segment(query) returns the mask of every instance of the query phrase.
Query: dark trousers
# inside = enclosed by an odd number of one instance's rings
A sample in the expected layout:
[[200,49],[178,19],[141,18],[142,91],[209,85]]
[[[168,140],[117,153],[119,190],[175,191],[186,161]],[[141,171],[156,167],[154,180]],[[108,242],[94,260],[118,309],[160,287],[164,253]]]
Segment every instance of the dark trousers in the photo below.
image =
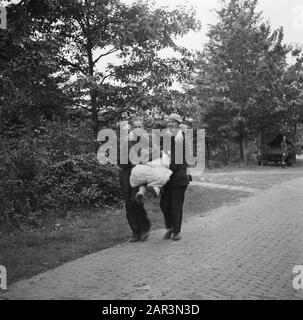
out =
[[131,168],[125,168],[120,170],[119,175],[119,179],[125,201],[126,217],[129,225],[134,235],[140,235],[144,232],[148,231],[150,229],[151,225],[150,221],[147,216],[147,213],[144,207],[144,204],[138,204],[135,200],[135,196],[139,189],[140,188],[131,188],[129,183],[129,179],[131,171]]
[[285,168],[287,160],[288,156],[288,154],[284,152],[282,152],[282,166],[284,166]]
[[160,202],[160,206],[164,216],[165,223],[166,229],[173,229],[173,233],[176,234],[180,233],[181,229],[183,212],[183,208],[185,193],[187,186],[182,187],[168,188],[164,188],[161,198]]

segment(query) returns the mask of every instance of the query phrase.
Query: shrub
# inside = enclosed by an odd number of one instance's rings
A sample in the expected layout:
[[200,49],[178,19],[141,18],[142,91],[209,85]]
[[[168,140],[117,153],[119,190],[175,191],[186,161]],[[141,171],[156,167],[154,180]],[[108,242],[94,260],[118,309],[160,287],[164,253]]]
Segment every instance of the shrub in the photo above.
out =
[[0,193],[1,197],[0,208],[0,222],[14,226],[19,226],[24,223],[28,223],[39,226],[49,215],[63,214],[67,211],[77,207],[100,207],[104,205],[117,203],[121,197],[116,165],[100,165],[97,158],[89,131],[82,125],[50,123],[45,125],[36,135],[22,137],[17,141],[3,141],[0,157]]
[[61,207],[77,205],[86,206],[96,206],[98,207],[103,204],[111,204],[120,200],[120,190],[117,172],[117,167],[109,165],[99,165],[95,153],[90,153],[83,155],[72,155],[66,160],[54,164],[45,170],[44,176],[49,186],[53,185],[56,187],[49,190],[51,198],[60,202]]

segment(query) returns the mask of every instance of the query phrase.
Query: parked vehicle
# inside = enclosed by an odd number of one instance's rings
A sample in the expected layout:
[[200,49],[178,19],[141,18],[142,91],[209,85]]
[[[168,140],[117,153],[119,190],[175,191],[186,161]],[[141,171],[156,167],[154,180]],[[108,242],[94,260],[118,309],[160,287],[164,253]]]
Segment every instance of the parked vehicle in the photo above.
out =
[[[277,163],[281,163],[282,159],[281,143],[283,139],[283,134],[279,133],[274,139],[266,143],[262,143],[260,148],[258,152],[257,161],[258,159],[258,165],[266,165],[271,162]],[[286,161],[287,165],[290,166],[296,161],[296,149],[293,143],[288,139],[287,138],[288,154]]]

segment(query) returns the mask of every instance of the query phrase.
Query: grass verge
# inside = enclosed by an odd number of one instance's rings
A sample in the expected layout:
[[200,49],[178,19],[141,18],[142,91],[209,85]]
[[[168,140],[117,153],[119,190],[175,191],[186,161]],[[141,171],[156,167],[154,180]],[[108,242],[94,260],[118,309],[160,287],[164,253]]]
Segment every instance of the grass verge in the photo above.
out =
[[[128,239],[131,233],[127,223],[123,207],[115,208],[110,208],[85,211],[73,212],[63,219],[55,219],[41,229],[28,229],[8,234],[2,233],[0,236],[0,265],[4,265],[7,269],[8,275],[8,284],[27,278],[56,267],[64,263],[115,245]],[[184,222],[188,218],[195,215],[207,215],[209,210],[220,207],[224,204],[236,202],[247,194],[239,192],[225,190],[204,188],[189,186],[186,194],[186,198],[184,208]],[[156,229],[163,228],[163,217],[159,207],[159,199],[148,197],[145,205],[152,223],[152,230]]]

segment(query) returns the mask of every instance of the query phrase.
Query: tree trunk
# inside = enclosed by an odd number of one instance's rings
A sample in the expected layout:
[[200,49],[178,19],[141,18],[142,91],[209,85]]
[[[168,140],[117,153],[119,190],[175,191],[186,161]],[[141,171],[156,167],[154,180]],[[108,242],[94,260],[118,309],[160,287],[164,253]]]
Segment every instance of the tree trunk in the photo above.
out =
[[206,139],[206,160],[209,161],[210,159],[210,148],[208,139]]
[[[96,88],[91,88],[90,92],[91,104],[91,111],[92,127],[94,139],[97,139],[97,136],[99,128],[98,114],[97,97],[97,93],[95,89]],[[91,28],[89,16],[87,13],[86,17],[87,39],[87,43],[86,47],[88,60],[88,68],[89,76],[92,77],[94,76],[94,70],[93,49],[93,45],[90,36]],[[89,12],[89,1],[85,0],[85,3],[87,11]]]
[[227,156],[230,161],[231,155],[230,143],[228,140],[227,143]]
[[97,96],[93,89],[90,94],[91,100],[91,114],[93,134],[95,139],[97,138],[97,136],[99,129],[98,113],[97,108]]
[[295,121],[293,125],[293,143],[296,143],[297,141],[297,122]]
[[[98,113],[97,98],[97,94],[94,88],[92,88],[90,92],[91,104],[91,112],[92,126],[94,138],[95,140],[97,137],[97,136],[99,128]],[[90,45],[88,43],[87,50],[88,56],[89,70],[89,74],[92,78],[94,75],[94,64],[93,60],[92,49]]]
[[248,165],[248,142],[246,138],[244,138],[243,141],[243,159],[246,165]]
[[243,137],[240,137],[239,142],[239,153],[241,162],[244,162],[244,144]]
[[240,158],[241,162],[248,162],[247,155],[247,140],[245,136],[245,132],[244,127],[245,125],[241,119],[239,133],[239,146]]

